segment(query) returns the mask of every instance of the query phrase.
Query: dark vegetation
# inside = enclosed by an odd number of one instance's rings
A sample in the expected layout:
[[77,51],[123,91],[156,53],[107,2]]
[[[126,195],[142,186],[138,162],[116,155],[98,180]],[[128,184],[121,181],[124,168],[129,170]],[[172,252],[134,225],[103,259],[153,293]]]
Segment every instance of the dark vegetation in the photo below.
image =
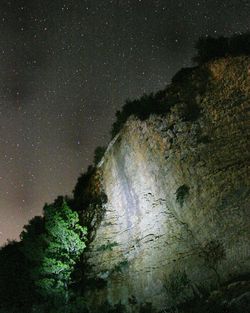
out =
[[220,284],[221,280],[217,270],[218,266],[226,257],[225,249],[222,243],[218,240],[210,240],[203,245],[200,250],[199,256],[204,260],[206,266],[212,270],[213,270],[216,275],[218,284]]
[[[94,232],[103,215],[103,205],[107,200],[107,196],[100,190],[94,193],[90,189],[90,182],[97,170],[96,167],[105,153],[105,147],[99,147],[95,150],[94,159],[94,166],[89,166],[88,171],[79,177],[73,193],[73,197],[58,197],[51,205],[45,205],[43,217],[35,217],[25,226],[20,238],[20,242],[8,242],[0,251],[0,313],[78,313],[89,312],[85,300],[82,296],[86,287],[91,287],[91,281],[85,280],[84,272],[90,270],[83,266],[85,246],[92,240]],[[206,90],[208,75],[201,67],[198,72],[195,68],[182,69],[172,78],[172,84],[163,91],[143,96],[139,99],[126,101],[125,105],[116,114],[116,119],[111,132],[113,138],[121,129],[132,114],[140,120],[146,120],[151,114],[164,115],[168,113],[174,104],[179,104],[182,109],[182,121],[193,121],[199,118],[201,111],[195,98],[197,94],[202,95]],[[199,39],[196,45],[197,54],[194,59],[199,65],[214,59],[227,56],[250,55],[250,33],[227,38],[223,37],[215,38],[208,37]],[[214,240],[206,243],[200,250],[200,256],[208,266],[217,274],[217,267],[225,256],[224,249],[220,242]],[[166,281],[165,288],[171,296],[173,301],[178,302],[178,297],[190,283],[186,274],[177,272]],[[217,302],[208,303],[199,299],[185,303],[185,309],[174,307],[173,311],[166,310],[163,312],[221,312]],[[182,207],[189,193],[189,186],[183,185],[176,190],[176,199]],[[124,312],[124,307],[120,304],[113,307],[107,304],[100,307],[100,312]],[[128,262],[124,260],[114,268],[115,272],[124,274],[129,266]],[[140,306],[140,313],[153,312],[150,302]],[[100,247],[100,251],[111,251],[118,243],[112,242]],[[98,285],[103,286],[103,281],[94,280],[95,289]],[[208,136],[199,139],[201,143],[209,142]],[[131,297],[130,302],[135,305],[139,303],[137,299]],[[81,225],[88,225],[88,235],[86,228]],[[93,223],[94,216],[96,221]]]
[[[96,171],[96,166],[89,166],[87,171],[79,177],[73,192],[73,197],[59,196],[52,204],[44,206],[43,217],[36,216],[25,225],[20,237],[20,242],[8,242],[0,251],[0,313],[28,313],[32,312],[43,313],[73,313],[88,312],[85,300],[82,295],[86,287],[86,282],[84,270],[90,270],[83,266],[83,252],[94,231],[94,226],[91,222],[94,216],[98,217],[96,209],[101,207],[108,199],[103,192],[93,193],[90,189],[90,182]],[[104,152],[105,148],[97,148],[93,162],[98,163]],[[81,218],[80,211],[85,212],[90,207],[86,220]],[[103,249],[112,249],[118,243],[108,243]],[[96,223],[100,222],[103,211],[102,209],[100,215]],[[83,225],[89,224],[88,231]],[[92,283],[88,281],[89,286]],[[96,279],[95,288],[97,283]]]
[[112,127],[111,134],[112,138],[116,136],[120,131],[123,127],[130,116],[134,116],[143,121],[147,119],[152,114],[156,115],[163,116],[170,112],[171,108],[176,104],[181,103],[185,104],[182,114],[183,120],[188,121],[194,121],[199,117],[200,113],[200,108],[194,100],[194,95],[197,94],[197,89],[201,93],[205,91],[206,80],[208,76],[206,73],[202,73],[202,77],[197,77],[198,82],[196,86],[192,86],[192,81],[189,82],[189,89],[186,82],[184,89],[182,83],[188,71],[181,71],[180,74],[173,78],[173,81],[176,82],[176,85],[170,85],[166,90],[160,91],[154,94],[144,95],[139,99],[133,100],[134,101],[127,100],[125,104],[120,111],[116,111],[116,120]]
[[107,244],[102,245],[96,250],[101,251],[112,251],[114,247],[118,246],[119,244],[116,242],[112,242],[108,241]]
[[176,199],[178,203],[182,206],[183,206],[185,198],[189,195],[189,187],[187,185],[183,185],[179,187],[176,192]]
[[87,208],[92,201],[93,200],[91,194],[89,194],[87,190],[88,190],[90,178],[91,178],[95,171],[95,167],[91,166],[89,166],[86,172],[81,175],[78,179],[75,187],[73,191],[73,199],[71,200],[71,204],[76,210],[84,208]]
[[164,103],[165,93],[164,91],[160,91],[155,94],[152,93],[148,95],[143,95],[140,99],[132,100],[127,100],[121,111],[116,111],[116,120],[112,126],[111,134],[113,138],[121,129],[129,117],[133,115],[141,120],[145,120],[152,114],[156,114],[161,115],[165,114],[169,111],[170,107]]
[[220,286],[217,290],[211,291],[201,286],[197,286],[194,292],[194,296],[179,304],[167,309],[162,310],[162,311],[158,313],[241,313],[250,312],[249,292],[250,284],[249,275],[245,275],[241,277],[238,277],[230,283],[230,281]]
[[102,146],[100,146],[96,148],[94,152],[94,164],[96,167],[101,160],[104,155],[105,151],[106,151],[106,147]]
[[[189,81],[195,68],[183,68],[172,78],[172,83],[175,84],[174,88],[168,88],[155,94],[143,95],[140,99],[132,100],[127,100],[122,109],[116,112],[116,120],[112,126],[111,135],[113,137],[121,130],[129,117],[133,115],[141,120],[147,119],[151,114],[164,115],[169,112],[172,106],[184,100],[186,104],[183,116],[184,120],[191,121],[195,120],[199,117],[200,113],[199,107],[194,103],[194,95],[197,94],[197,88],[185,86],[185,85],[189,85],[188,79]],[[250,55],[250,33],[246,33],[244,34],[237,34],[229,38],[223,37],[214,38],[212,37],[202,37],[195,43],[196,54],[193,60],[197,64],[201,65],[209,61],[219,58],[230,56]],[[202,77],[197,77],[197,83],[200,84],[199,91],[201,93],[205,91],[207,75],[206,71]],[[182,98],[178,93],[179,89],[182,91]]]
[[[37,301],[37,295],[33,292],[32,292],[35,288],[34,281],[30,278],[26,259],[21,251],[22,244],[18,242],[10,242],[0,250],[0,256],[0,300],[0,313],[17,312],[29,312],[33,303]],[[17,309],[20,308],[20,311]]]
[[217,38],[209,37],[203,37],[198,40],[195,46],[197,53],[193,60],[199,64],[202,64],[211,60],[215,59],[229,56],[233,56],[250,55],[250,33],[246,33],[244,34],[237,34],[229,38],[221,36]]
[[25,313],[30,312],[79,312],[77,311],[72,311],[74,306],[79,306],[79,298],[73,292],[75,283],[73,277],[74,268],[77,262],[79,261],[85,247],[86,235],[86,228],[80,226],[77,212],[70,209],[65,200],[61,197],[56,200],[53,204],[44,206],[44,217],[35,217],[25,226],[20,238],[21,242],[11,242],[1,249],[0,258],[0,296],[1,300],[0,307],[0,312],[21,312]]
[[173,304],[178,303],[180,298],[183,300],[186,287],[189,286],[190,282],[185,272],[176,271],[176,272],[171,273],[170,275],[165,281],[164,287],[166,291],[169,296],[169,303]]

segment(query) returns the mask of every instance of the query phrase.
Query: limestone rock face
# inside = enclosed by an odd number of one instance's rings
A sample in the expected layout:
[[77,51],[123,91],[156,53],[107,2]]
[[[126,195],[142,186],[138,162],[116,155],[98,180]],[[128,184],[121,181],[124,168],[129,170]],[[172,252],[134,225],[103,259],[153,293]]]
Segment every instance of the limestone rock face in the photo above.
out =
[[[124,304],[129,312],[138,312],[141,305],[147,303],[155,312],[184,300],[190,296],[199,294],[202,288],[208,288],[250,270],[249,251],[250,253],[249,187],[250,173],[249,168],[250,152],[249,147],[250,121],[249,117],[250,99],[250,57],[238,57],[217,60],[203,66],[206,71],[206,86],[202,92],[191,93],[193,105],[199,106],[199,115],[194,118],[186,118],[185,98],[179,97],[177,103],[173,105],[169,114],[163,117],[154,115],[144,121],[131,117],[109,146],[99,166],[102,175],[102,187],[108,199],[105,208],[105,213],[88,251],[88,263],[91,267],[88,277],[101,280],[104,285],[89,292],[88,297],[91,306],[96,307],[108,301],[112,306],[118,303]],[[181,83],[186,93],[190,87],[190,81],[195,88],[198,68],[190,72]]]

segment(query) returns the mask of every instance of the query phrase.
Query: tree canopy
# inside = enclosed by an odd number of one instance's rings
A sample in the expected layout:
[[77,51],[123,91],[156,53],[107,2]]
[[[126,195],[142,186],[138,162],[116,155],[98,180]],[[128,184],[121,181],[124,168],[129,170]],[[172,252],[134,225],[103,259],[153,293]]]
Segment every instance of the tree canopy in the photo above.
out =
[[[63,298],[67,300],[69,288],[71,281],[71,275],[76,263],[86,246],[84,240],[87,230],[79,224],[79,218],[77,212],[71,210],[63,198],[61,202],[53,205],[45,205],[44,210],[44,217],[42,223],[44,225],[39,224],[37,218],[33,219],[21,234],[24,256],[31,262],[30,273],[40,294],[44,297],[49,298]],[[40,228],[40,233],[38,230],[37,224]]]
[[[43,217],[35,217],[25,226],[20,238],[21,242],[10,242],[0,249],[0,313],[25,313],[29,312],[50,313],[62,312],[79,313],[84,311],[84,300],[76,291],[74,279],[74,272],[79,263],[81,257],[86,246],[87,228],[80,225],[78,212],[90,207],[102,206],[107,200],[106,194],[100,192],[93,196],[89,190],[90,181],[96,171],[95,167],[101,159],[105,151],[105,147],[99,147],[95,150],[94,159],[94,166],[89,166],[88,171],[80,176],[73,192],[73,198],[59,197],[52,204],[44,206]],[[200,116],[200,109],[194,100],[198,87],[201,94],[206,86],[206,73],[200,73],[201,77],[192,86],[192,80],[187,79],[192,75],[194,67],[180,70],[173,78],[172,85],[164,90],[146,95],[134,100],[127,100],[125,104],[116,114],[116,120],[112,127],[112,138],[120,131],[129,117],[133,115],[142,120],[146,119],[152,114],[163,115],[170,111],[171,107],[177,103],[186,104],[183,114],[183,120],[193,120]],[[196,55],[193,60],[199,64],[218,58],[230,55],[234,56],[250,54],[250,33],[240,35],[236,35],[230,38],[222,37],[215,38],[209,37],[200,38],[196,44]],[[101,219],[102,211],[100,217],[96,218],[96,224]],[[89,229],[95,227],[91,221]],[[182,195],[178,195],[181,201]]]
[[142,120],[146,119],[152,114],[157,114],[159,115],[167,113],[171,107],[163,101],[165,95],[164,91],[160,91],[156,93],[152,93],[148,95],[143,95],[140,99],[132,100],[127,100],[125,104],[121,110],[116,111],[116,121],[112,124],[111,136],[114,137],[121,129],[131,115],[133,115]]
[[245,33],[243,34],[236,34],[229,38],[222,36],[215,38],[210,36],[204,37],[199,38],[195,45],[196,50],[196,54],[193,60],[199,64],[207,62],[214,59],[229,56],[250,55],[250,33]]

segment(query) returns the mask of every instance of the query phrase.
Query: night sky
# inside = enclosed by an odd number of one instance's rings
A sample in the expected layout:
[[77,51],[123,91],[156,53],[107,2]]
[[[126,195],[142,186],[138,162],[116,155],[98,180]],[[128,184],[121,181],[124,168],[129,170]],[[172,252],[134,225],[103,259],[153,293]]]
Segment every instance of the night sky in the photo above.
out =
[[80,173],[85,171],[88,165],[92,163],[93,153],[97,146],[107,144],[110,137],[109,132],[116,112],[128,98],[132,99],[147,93],[164,88],[178,69],[192,65],[190,60],[194,53],[193,46],[198,37],[208,35],[230,35],[250,30],[250,4],[248,0],[203,0],[199,1],[185,0],[70,0],[0,0],[0,7],[0,166],[0,245],[8,239],[17,238],[24,224],[35,215],[40,214],[44,203],[53,201],[58,195],[70,194]]

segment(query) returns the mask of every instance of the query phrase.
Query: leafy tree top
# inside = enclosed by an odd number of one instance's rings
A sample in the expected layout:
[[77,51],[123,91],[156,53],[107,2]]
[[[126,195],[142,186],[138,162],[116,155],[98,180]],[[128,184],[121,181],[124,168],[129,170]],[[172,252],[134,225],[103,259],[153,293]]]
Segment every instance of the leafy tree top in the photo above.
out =
[[211,60],[223,57],[229,56],[250,55],[250,33],[245,33],[243,34],[236,34],[229,38],[221,36],[216,38],[208,36],[209,37],[202,37],[197,41],[195,46],[197,53],[193,60],[199,64],[207,62]]
[[[74,269],[75,264],[79,259],[85,247],[85,236],[88,230],[84,227],[80,226],[79,221],[78,213],[72,210],[63,198],[59,197],[53,205],[45,205],[44,210],[44,217],[39,222],[38,218],[34,218],[25,228],[21,236],[23,244],[23,251],[26,257],[31,262],[30,275],[34,280],[40,294],[46,298],[64,298],[68,291],[69,286],[71,282],[71,275]],[[37,223],[39,226],[44,225],[37,233]]]

